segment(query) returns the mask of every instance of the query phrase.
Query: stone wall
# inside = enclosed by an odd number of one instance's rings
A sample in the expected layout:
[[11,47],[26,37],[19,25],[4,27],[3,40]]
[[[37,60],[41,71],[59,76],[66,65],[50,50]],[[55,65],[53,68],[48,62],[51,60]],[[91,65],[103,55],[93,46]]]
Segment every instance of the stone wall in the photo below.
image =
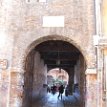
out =
[[[0,106],[6,107],[6,105],[9,107],[21,107],[21,98],[19,97],[22,91],[21,90],[23,86],[24,85],[15,85],[22,79],[17,77],[19,75],[23,78],[23,72],[27,71],[28,69],[28,72],[24,74],[27,75],[26,78],[31,78],[31,79],[28,79],[29,84],[27,85],[31,85],[32,78],[32,72],[31,74],[30,71],[32,71],[33,67],[32,66],[28,66],[28,68],[24,70],[24,65],[30,62],[24,62],[27,60],[25,60],[29,53],[40,43],[44,41],[51,40],[59,40],[66,41],[72,44],[78,48],[80,50],[84,57],[86,61],[87,65],[88,68],[92,68],[95,67],[95,54],[93,46],[93,36],[95,33],[95,26],[94,5],[94,0],[62,0],[51,0],[46,3],[40,3],[35,0],[35,2],[33,3],[26,3],[26,0],[0,0],[0,59],[7,59],[8,61],[8,70],[7,68],[5,72],[3,69],[1,75],[4,77],[3,75],[6,74],[6,78],[7,84],[5,91],[3,87],[4,83],[5,84],[4,80],[0,80],[0,91],[3,94],[0,93],[0,96],[4,97],[2,98],[6,100],[7,104],[4,104],[5,100],[0,101]],[[42,27],[43,21],[43,16],[61,16],[61,15],[65,17],[65,21],[64,22],[65,26],[61,28],[56,28],[51,27],[47,28],[46,27]],[[5,35],[5,39],[6,41],[4,45],[1,45],[1,40],[4,40],[3,39],[1,35]],[[96,107],[96,105],[91,103],[88,105],[95,107]],[[16,84],[13,82],[17,76]],[[91,82],[93,82],[93,78],[89,78]],[[13,96],[13,92],[16,92],[14,95]],[[33,63],[30,58],[31,62],[29,63]],[[30,95],[31,96],[29,92],[28,95]],[[95,96],[93,99],[95,100]],[[92,94],[89,95],[92,96]],[[5,97],[4,95],[5,92]]]
[[2,70],[4,71],[0,71],[0,98],[1,96],[0,103],[0,107],[6,107],[8,103],[8,99],[9,95],[8,97],[9,91],[9,72],[7,71]]
[[10,72],[12,69],[11,70],[12,61],[11,63],[12,58],[13,44],[13,37],[8,38],[8,32],[5,31],[5,29],[0,29],[0,97],[1,97],[0,101],[0,105],[1,107],[5,107],[9,104],[9,100],[10,92],[9,94],[10,90],[9,92],[10,88],[10,79],[11,77]]
[[82,55],[80,55],[79,58],[79,69],[80,75],[79,79],[80,77],[79,81],[79,85],[80,93],[82,101],[82,106],[85,106],[85,102],[86,98],[85,100],[86,92],[86,77],[85,73],[86,69],[86,64],[84,59]]
[[97,75],[95,74],[87,74],[86,77],[86,94],[85,101],[86,99],[85,104],[86,107],[94,106],[92,107],[97,107],[97,100],[100,99],[96,96],[100,93],[97,94],[98,90],[97,92],[97,88],[98,88],[96,83],[97,83],[96,79],[97,81]]
[[69,90],[69,94],[72,95],[74,90],[73,91],[74,81],[74,68],[70,68],[68,71],[69,77],[68,84]]
[[47,83],[47,70],[42,59],[40,59],[40,54],[37,52],[36,52],[33,50],[29,55],[27,58],[26,62],[26,66],[25,70],[26,70],[24,77],[25,77],[24,84],[23,103],[23,107],[27,107],[32,106],[32,103],[36,102],[36,100],[40,98],[45,97],[46,93],[46,87],[42,87],[44,86],[42,85]]
[[25,66],[24,80],[24,84],[23,89],[24,87],[23,98],[23,107],[27,107],[32,106],[32,93],[33,89],[32,91],[33,83],[33,75],[34,63],[34,59],[35,51],[33,50],[34,51],[30,52],[26,59]]
[[44,87],[43,88],[43,84],[47,84],[47,68],[45,64],[44,66],[44,63],[42,59],[40,59],[40,54],[37,52],[36,51],[34,58],[35,56],[34,61],[34,69],[33,73],[34,71],[33,79],[34,77],[33,82],[33,94],[32,92],[33,98],[34,100],[38,98],[44,97],[46,94],[47,90],[46,89],[48,88]]
[[[14,50],[13,57],[17,56],[19,57],[13,58],[13,66],[20,67],[22,66],[22,60],[18,60],[21,59],[22,59],[28,50],[28,48],[30,52],[34,47],[36,45],[46,40],[52,39],[51,40],[55,39],[64,40],[69,42],[73,44],[82,51],[82,52],[86,58],[87,62],[91,65],[93,66],[94,57],[93,40],[92,35],[96,34],[95,33],[94,22],[94,5],[93,0],[86,0],[88,1],[80,0],[82,1],[76,0],[78,1],[72,0],[64,0],[63,2],[60,0],[55,0],[49,1],[46,3],[40,3],[36,1],[32,3],[26,3],[25,0],[18,0],[20,1],[14,0],[14,2],[11,0],[10,1],[8,8],[11,7],[9,13],[5,13],[8,14],[9,14],[8,21],[7,20],[8,25],[7,28],[9,33],[15,37],[14,40]],[[61,15],[65,17],[65,22],[64,20],[65,26],[62,28],[57,28],[49,27],[47,28],[42,26],[43,22],[43,16],[61,16]],[[14,10],[14,8],[19,8],[16,10]],[[81,40],[82,37],[82,42]]]
[[85,103],[85,96],[86,86],[85,82],[86,84],[85,70],[86,72],[86,64],[84,59],[82,55],[80,55],[76,65],[75,64],[74,75],[74,87],[77,83],[78,85],[78,91],[73,94],[75,95],[75,93],[79,94],[78,95],[77,97],[81,103],[81,106],[84,107]]

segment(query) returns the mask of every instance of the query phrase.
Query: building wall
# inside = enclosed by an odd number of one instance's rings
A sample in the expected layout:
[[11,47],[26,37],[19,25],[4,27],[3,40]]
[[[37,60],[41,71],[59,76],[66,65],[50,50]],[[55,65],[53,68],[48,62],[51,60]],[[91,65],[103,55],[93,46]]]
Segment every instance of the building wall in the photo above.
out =
[[101,6],[100,4],[101,12],[101,21],[102,27],[101,25],[102,31],[100,36],[102,40],[102,42],[100,39],[99,43],[99,47],[98,45],[100,52],[100,56],[99,54],[100,60],[101,58],[100,64],[102,64],[102,68],[100,73],[99,80],[101,85],[100,86],[101,98],[99,102],[100,102],[101,107],[106,107],[107,105],[107,73],[106,75],[107,69],[106,70],[107,66],[106,68],[107,58],[107,1],[105,0],[101,0]]
[[[26,72],[24,74],[24,78],[23,91],[22,98],[19,99],[23,99],[22,100],[23,107],[33,106],[32,105],[32,98],[33,84],[33,75],[34,63],[34,59],[35,51],[31,51],[33,52],[30,52],[28,56],[26,57],[25,70]],[[11,97],[12,102],[15,98],[16,100],[18,96],[14,96],[16,97],[13,97],[13,100]],[[19,100],[18,102],[20,103],[20,107],[21,106],[21,102]],[[11,107],[12,105],[13,104],[15,104],[11,102]],[[13,95],[12,91],[11,92]]]
[[107,105],[107,48],[106,48],[102,51],[104,51],[104,69],[102,79],[103,86],[102,95],[102,106],[106,107]]
[[105,0],[102,1],[101,9],[102,11],[101,10],[102,20],[102,29],[103,33],[102,31],[103,35],[103,36],[107,37],[107,1]]
[[33,92],[32,93],[34,101],[38,98],[44,97],[47,92],[47,88],[43,86],[43,84],[47,84],[47,67],[44,63],[42,59],[40,58],[40,54],[37,52],[36,51],[34,58],[35,56],[34,61],[34,68],[33,73],[34,71],[33,75],[33,79],[34,77],[33,82]]
[[[82,107],[84,107],[85,103],[86,100],[87,102],[86,96],[87,95],[85,95],[87,90],[86,85],[86,74],[85,76],[84,72],[86,69],[86,65],[84,59],[82,55],[79,56],[79,61],[78,59],[76,66],[75,64],[74,75],[74,84],[78,84],[78,88],[79,92],[78,91],[75,93],[79,94],[77,95],[81,97],[78,98],[81,103],[80,102],[81,106]],[[91,86],[94,88],[96,87]],[[92,95],[95,96],[95,94]],[[94,102],[95,104],[95,101]]]
[[[65,0],[62,4],[61,0],[54,0],[50,2],[44,3],[35,2],[33,3],[26,3],[25,0],[21,0],[17,1],[18,0],[12,0],[8,1],[4,0],[2,4],[2,12],[3,14],[1,18],[1,22],[4,19],[6,24],[1,23],[1,26],[5,28],[5,31],[8,35],[7,39],[8,41],[8,37],[13,37],[14,43],[13,56],[14,58],[12,59],[13,65],[11,66],[19,67],[23,65],[19,63],[22,63],[20,59],[26,55],[27,51],[31,51],[29,47],[31,46],[31,49],[39,43],[48,39],[48,38],[53,39],[55,39],[54,38],[63,40],[68,41],[73,44],[82,51],[86,59],[89,64],[87,65],[91,65],[94,63],[90,64],[90,63],[94,61],[94,55],[93,40],[92,36],[95,34],[94,15],[94,4],[93,0],[88,0],[86,1],[82,0],[81,2],[79,1],[71,0],[69,1]],[[42,27],[43,16],[59,16],[62,15],[65,17],[65,27],[61,28],[55,28],[51,27],[47,28],[46,27]],[[14,8],[18,8],[15,11]],[[2,18],[4,16],[7,18]],[[83,38],[82,41],[81,40],[80,42],[81,38]]]
[[[2,92],[7,94],[3,98],[8,100],[6,104],[3,103],[6,101],[0,101],[0,104],[4,107],[8,106],[9,107],[20,107],[19,101],[20,103],[21,99],[20,96],[18,97],[17,89],[17,85],[14,86],[16,93],[17,98],[15,100],[13,95],[11,94],[12,92],[10,79],[14,81],[15,76],[16,76],[20,75],[20,79],[18,79],[17,84],[23,77],[23,75],[25,71],[24,67],[25,65],[25,60],[30,51],[37,45],[42,42],[48,40],[61,40],[66,41],[72,44],[78,48],[81,52],[83,55],[85,59],[87,64],[87,68],[91,69],[89,68],[95,68],[96,63],[95,58],[95,54],[93,46],[93,36],[95,33],[95,25],[94,4],[94,0],[63,0],[53,0],[49,1],[46,3],[41,3],[36,1],[33,3],[26,3],[26,0],[0,0],[0,34],[5,36],[0,36],[0,40],[3,40],[3,37],[6,36],[5,40],[7,44],[2,45],[0,41],[1,50],[0,53],[0,59],[6,59],[8,62],[8,66],[5,70],[1,70],[1,76],[3,76],[6,71],[7,78],[10,78],[7,81],[7,89]],[[64,21],[64,27],[43,27],[42,25],[43,20],[43,16],[64,16],[65,20]],[[21,89],[20,92],[24,91],[23,90],[22,86],[24,85],[22,84],[21,84],[19,89]],[[89,105],[93,107],[98,106],[94,104],[95,105],[91,104]],[[17,74],[16,75],[11,75],[13,71]],[[3,85],[5,80],[0,80]],[[93,78],[97,77],[92,74]],[[93,79],[89,78],[90,81],[93,81]],[[0,90],[2,90],[2,87],[0,87]],[[87,103],[86,107],[89,107]],[[92,99],[96,99],[95,97]],[[90,96],[92,96],[91,93]],[[2,48],[5,47],[7,48]],[[89,75],[91,74],[86,74]]]
[[[22,96],[22,101],[23,107],[28,107],[33,105],[31,104],[34,104],[38,99],[43,98],[44,98],[47,92],[46,87],[42,87],[44,86],[42,85],[47,83],[47,70],[46,66],[45,66],[43,61],[40,57],[40,55],[37,51],[36,53],[34,50],[27,56],[25,70],[26,71],[24,75],[24,90]],[[16,97],[18,96],[14,97],[14,99],[18,98]]]

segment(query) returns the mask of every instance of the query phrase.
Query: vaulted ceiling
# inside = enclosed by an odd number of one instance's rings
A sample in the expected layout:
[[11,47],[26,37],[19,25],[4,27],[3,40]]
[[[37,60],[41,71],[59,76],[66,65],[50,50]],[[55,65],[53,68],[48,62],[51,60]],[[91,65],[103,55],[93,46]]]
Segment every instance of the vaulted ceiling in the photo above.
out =
[[76,63],[78,59],[80,54],[81,54],[79,50],[71,44],[67,42],[63,41],[55,40],[49,40],[51,41],[47,41],[40,44],[34,49],[39,52],[41,56],[41,57],[44,61],[46,65],[47,63],[48,68],[54,68],[59,67],[63,69],[74,67],[74,66]]

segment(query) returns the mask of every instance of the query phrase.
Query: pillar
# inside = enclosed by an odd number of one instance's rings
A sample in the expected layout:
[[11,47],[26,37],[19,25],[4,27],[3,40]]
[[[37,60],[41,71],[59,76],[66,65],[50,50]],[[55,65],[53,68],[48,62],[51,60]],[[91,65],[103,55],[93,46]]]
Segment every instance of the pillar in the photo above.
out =
[[85,107],[97,107],[97,100],[99,92],[98,94],[97,91],[97,75],[95,69],[91,68],[93,69],[87,69],[86,74],[86,94],[85,103]]
[[73,92],[74,80],[74,68],[73,68],[71,69],[70,69],[68,73],[69,75],[68,88],[69,86],[69,93],[71,96]]
[[12,69],[10,75],[11,79],[10,80],[10,92],[9,90],[10,96],[10,101],[9,99],[10,103],[9,101],[9,107],[22,107],[23,93],[24,78],[24,76],[22,72],[21,72],[17,69]]
[[47,92],[46,86],[45,88],[44,85],[47,84],[47,67],[44,63],[44,62],[41,58],[39,52],[36,52],[34,56],[34,63],[33,76],[34,80],[33,78],[33,89],[32,93],[33,97],[32,95],[33,101],[34,102],[39,98],[44,98]]
[[10,77],[9,76],[10,74],[8,70],[4,70],[0,69],[0,107],[7,107],[9,102],[9,90],[10,80],[9,82]]

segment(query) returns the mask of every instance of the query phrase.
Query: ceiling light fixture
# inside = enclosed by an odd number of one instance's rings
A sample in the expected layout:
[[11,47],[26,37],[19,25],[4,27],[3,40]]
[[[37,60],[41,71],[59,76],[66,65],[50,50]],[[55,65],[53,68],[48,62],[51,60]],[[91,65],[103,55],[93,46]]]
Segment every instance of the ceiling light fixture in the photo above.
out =
[[58,51],[58,55],[57,59],[58,57],[56,64],[57,62],[57,66],[59,67],[59,73],[61,73],[61,69],[60,65],[61,63],[60,59],[59,50]]

